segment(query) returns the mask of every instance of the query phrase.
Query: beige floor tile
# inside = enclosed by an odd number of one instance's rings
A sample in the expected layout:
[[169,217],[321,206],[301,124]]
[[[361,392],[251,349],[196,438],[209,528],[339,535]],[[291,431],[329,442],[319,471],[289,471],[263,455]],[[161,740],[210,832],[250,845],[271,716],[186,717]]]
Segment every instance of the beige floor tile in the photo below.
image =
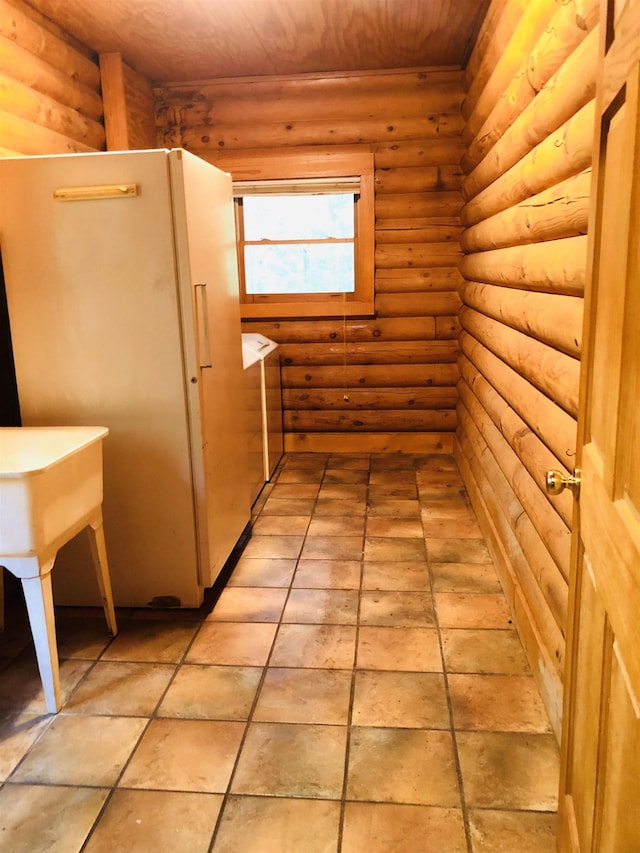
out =
[[[31,647],[28,652],[13,661],[3,670],[0,682],[0,711],[6,712],[17,711],[29,714],[40,715],[47,714],[41,680],[34,655]],[[78,659],[69,659],[60,662],[59,670],[60,676],[61,702],[65,702],[88,670],[92,666],[92,662]]]
[[6,780],[34,743],[51,723],[51,717],[28,714],[16,714],[14,715],[4,715],[0,720],[0,783]]
[[441,629],[445,666],[449,672],[524,675],[529,674],[530,670],[521,642],[515,630],[457,629]]
[[300,559],[291,585],[295,588],[324,589],[359,589],[360,585],[361,564],[359,560],[314,560]]
[[470,831],[474,853],[540,853],[555,853],[556,849],[555,837],[557,820],[555,814],[541,812],[474,810],[469,813]]
[[294,559],[298,557],[304,540],[304,536],[252,536],[242,553],[246,557],[253,557]]
[[455,729],[544,733],[551,731],[548,717],[532,676],[512,675],[450,674],[448,679]]
[[470,628],[507,629],[512,627],[512,621],[510,611],[504,595],[500,594],[480,594],[437,593],[434,595],[440,628]]
[[339,468],[331,468],[327,467],[323,481],[323,485],[328,484],[364,484],[368,483],[369,474],[367,469]]
[[441,563],[431,562],[431,569],[434,592],[482,593],[501,593],[503,590],[493,564],[487,564]]
[[372,471],[381,471],[390,470],[396,472],[400,470],[413,472],[416,467],[416,461],[418,457],[411,454],[385,453],[370,454],[370,467]]
[[444,678],[441,674],[433,673],[360,671],[356,675],[352,722],[354,726],[365,726],[397,728],[449,729],[450,722]]
[[405,480],[402,485],[384,484],[370,484],[369,489],[369,500],[375,500],[382,499],[387,500],[391,499],[414,500],[418,499],[418,488],[413,484]]
[[394,628],[362,626],[359,631],[358,639],[357,665],[358,669],[422,672],[442,672],[442,663],[437,630],[432,628]]
[[282,622],[287,623],[318,624],[353,625],[357,624],[358,604],[358,592],[353,590],[308,589],[292,589],[283,613]]
[[314,518],[321,516],[342,516],[346,515],[354,518],[358,516],[364,517],[366,509],[366,501],[364,497],[357,499],[349,499],[335,500],[324,498],[319,498],[314,509]]
[[67,612],[72,608],[67,608],[60,614],[56,613],[56,634],[58,653],[61,658],[76,658],[96,660],[111,640],[103,613],[98,617],[76,618]]
[[302,559],[356,560],[361,559],[363,548],[363,536],[357,535],[355,536],[339,536],[323,537],[317,536],[307,537],[301,555]]
[[364,502],[367,496],[367,486],[363,484],[323,484],[318,495],[319,501],[334,500],[354,500]]
[[335,454],[330,456],[327,462],[327,468],[332,469],[349,468],[359,470],[369,470],[370,462],[370,455],[366,453],[361,454]]
[[372,466],[370,473],[369,481],[371,485],[381,485],[395,487],[399,486],[401,487],[406,486],[415,482],[413,474],[408,473],[394,469],[385,469],[378,466]]
[[288,484],[319,484],[322,480],[325,469],[324,466],[313,466],[315,467],[296,468],[286,467],[277,474],[276,485]]
[[340,819],[340,803],[332,801],[231,795],[226,804],[212,853],[295,853],[336,853]]
[[183,665],[178,671],[158,710],[158,716],[197,719],[230,720],[247,720],[249,716],[262,674],[262,667],[215,666]]
[[379,516],[367,518],[367,526],[366,531],[367,537],[416,538],[423,539],[423,526],[420,518],[406,518]]
[[65,713],[84,714],[106,714],[128,716],[151,716],[175,672],[175,665],[162,664],[98,661],[76,689],[64,706]]
[[261,516],[294,516],[309,515],[314,511],[315,497],[299,498],[275,498],[270,495],[266,500],[261,511]]
[[351,670],[307,669],[275,668],[267,668],[265,679],[251,720],[261,722],[306,723],[333,725],[344,725],[348,723],[352,675]]
[[422,518],[426,521],[431,521],[439,519],[445,520],[449,519],[476,520],[476,517],[472,507],[467,498],[463,495],[455,494],[455,495],[439,499],[437,498],[431,499],[420,504]]
[[423,518],[424,530],[424,534],[428,539],[433,538],[438,538],[449,539],[453,538],[462,539],[473,539],[478,540],[482,538],[482,533],[475,518],[464,518],[466,517],[432,519],[425,517]]
[[231,787],[233,793],[333,799],[340,798],[342,792],[346,747],[347,727],[336,726],[266,723],[252,723],[249,727]]
[[355,536],[362,537],[364,533],[365,522],[363,516],[358,515],[354,517],[346,515],[344,516],[314,516],[309,526],[308,533],[308,537],[314,537]]
[[242,557],[237,563],[227,584],[228,587],[278,587],[289,588],[296,566],[296,560],[290,559],[246,558]]
[[105,788],[65,787],[37,785],[17,785],[7,784],[0,791],[0,810],[2,830],[0,849],[9,853],[69,853],[80,850],[84,841],[107,797],[109,790]]
[[363,566],[363,579],[362,583],[363,589],[373,590],[422,591],[430,591],[430,576],[426,560],[413,562],[390,561],[378,562],[364,561]]
[[451,499],[458,501],[466,499],[466,492],[464,488],[457,483],[445,484],[447,483],[431,483],[426,480],[419,479],[419,484],[418,488],[420,501],[426,503]]
[[439,562],[473,563],[482,564],[492,563],[486,544],[483,539],[466,538],[431,538],[427,536],[426,543],[428,557],[432,563]]
[[370,520],[375,517],[412,518],[420,518],[420,505],[417,500],[407,499],[395,499],[373,498],[369,501],[368,516]]
[[345,807],[344,826],[341,853],[466,853],[467,849],[462,810],[436,807],[371,803],[349,803]]
[[316,498],[320,489],[319,483],[313,484],[276,484],[273,487],[270,493],[269,499],[287,500],[314,499]]
[[261,666],[266,663],[273,641],[277,627],[274,623],[205,623],[201,627],[185,659],[185,663],[202,664],[213,664],[247,666]]
[[61,784],[83,786],[109,786],[114,784],[142,734],[147,723],[147,719],[126,717],[70,716],[58,715],[36,743],[11,777],[11,781],[57,785]]
[[160,791],[116,790],[89,841],[84,853],[114,853],[121,850],[130,853],[157,853],[164,850],[185,851],[189,853],[207,853],[223,800],[220,794],[191,793]]
[[274,666],[284,666],[310,668],[320,668],[343,669],[352,668],[355,656],[356,626],[338,625],[283,624],[279,629],[270,663]]
[[458,732],[457,739],[466,803],[470,808],[483,808],[543,811],[555,811],[557,807],[557,795],[559,779],[559,753],[554,735],[492,732]]
[[207,616],[206,621],[211,622],[221,621],[228,622],[278,622],[282,614],[288,592],[286,588],[250,587],[227,587],[222,592],[211,613]]
[[198,624],[191,622],[148,620],[128,620],[120,629],[118,634],[102,656],[102,660],[165,663],[177,663],[181,660],[198,629]]
[[283,456],[280,462],[279,469],[288,468],[315,468],[325,466],[330,458],[331,454],[318,452],[291,452]]
[[432,596],[428,593],[393,591],[372,591],[364,590],[361,597],[360,621],[362,625],[396,627],[435,627],[435,617]]
[[364,556],[365,561],[423,561],[426,557],[424,540],[420,538],[405,538],[375,537],[367,536],[365,539]]
[[353,729],[350,745],[347,791],[347,799],[351,800],[400,803],[422,805],[434,805],[459,808],[460,802],[451,733],[442,731],[426,731],[406,729],[374,728],[357,728]]
[[273,535],[286,535],[305,536],[311,517],[310,513],[306,515],[294,516],[267,515],[259,517],[254,524],[252,530],[252,536]]
[[245,728],[245,724],[240,722],[224,722],[204,720],[158,719],[150,722],[119,783],[119,787],[126,788],[167,790],[209,793],[225,793]]

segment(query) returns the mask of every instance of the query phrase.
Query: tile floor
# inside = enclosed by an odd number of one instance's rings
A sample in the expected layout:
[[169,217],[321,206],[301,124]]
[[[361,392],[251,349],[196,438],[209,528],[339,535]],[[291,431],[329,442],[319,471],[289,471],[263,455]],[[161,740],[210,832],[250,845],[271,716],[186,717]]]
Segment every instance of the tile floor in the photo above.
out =
[[46,715],[18,589],[9,598],[7,631],[0,638],[0,850],[15,853],[114,853],[486,853],[552,853],[559,752],[515,631],[491,561],[452,457],[437,456],[288,454],[256,505],[253,535],[215,606],[193,611],[118,611],[120,635],[109,641],[100,611],[59,608],[57,619],[65,706],[56,717]]

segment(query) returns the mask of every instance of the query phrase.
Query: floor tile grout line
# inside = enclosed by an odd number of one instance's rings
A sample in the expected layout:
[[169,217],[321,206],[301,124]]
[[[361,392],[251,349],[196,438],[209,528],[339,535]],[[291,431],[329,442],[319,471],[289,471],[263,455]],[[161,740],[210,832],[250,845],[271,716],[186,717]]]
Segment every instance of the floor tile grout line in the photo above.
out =
[[[426,532],[424,538],[427,557],[428,575],[435,620],[442,667],[443,680],[448,710],[455,768],[459,792],[462,816],[467,849],[467,853],[474,853],[465,794],[463,777],[458,748],[453,707],[450,691],[440,623],[436,603],[432,571],[427,544]],[[424,531],[424,518],[421,513],[421,518]]]
[[[244,732],[238,747],[233,765],[223,797],[208,848],[209,853],[213,851],[230,797],[233,796],[232,788],[244,747],[248,737],[253,718],[266,678],[280,630],[283,624],[283,619],[287,603],[291,593],[295,576],[307,536],[305,532],[299,553],[295,560],[296,564],[293,571],[287,588],[287,592],[277,624],[256,690],[245,724]],[[276,485],[281,471],[285,470],[286,465],[282,463],[282,467],[278,466],[278,477],[274,480]],[[317,504],[318,496],[317,494],[314,500],[314,509]],[[263,505],[256,518],[261,516]],[[255,624],[243,622],[242,624]]]

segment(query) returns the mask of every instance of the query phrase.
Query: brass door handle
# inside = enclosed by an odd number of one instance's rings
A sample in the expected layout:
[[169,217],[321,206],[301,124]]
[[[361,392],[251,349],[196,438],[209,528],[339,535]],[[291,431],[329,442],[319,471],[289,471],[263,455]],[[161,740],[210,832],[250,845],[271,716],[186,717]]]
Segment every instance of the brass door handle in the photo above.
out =
[[547,471],[546,476],[546,490],[549,495],[559,495],[565,488],[569,488],[574,494],[576,498],[579,496],[580,484],[580,472],[577,468],[572,475],[567,476],[556,470]]

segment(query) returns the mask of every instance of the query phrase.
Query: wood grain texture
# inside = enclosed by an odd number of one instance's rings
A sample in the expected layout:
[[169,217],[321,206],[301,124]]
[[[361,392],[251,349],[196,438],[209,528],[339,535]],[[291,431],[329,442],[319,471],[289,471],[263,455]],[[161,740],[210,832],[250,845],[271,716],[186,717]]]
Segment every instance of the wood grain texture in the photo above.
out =
[[488,0],[442,0],[372,3],[368,0],[237,0],[233,3],[204,3],[199,0],[139,0],[133,5],[125,0],[86,3],[81,0],[31,0],[32,5],[99,53],[119,50],[130,65],[153,81],[181,81],[264,75],[299,75],[310,72],[328,72],[433,66],[465,67],[470,49],[488,6]]

